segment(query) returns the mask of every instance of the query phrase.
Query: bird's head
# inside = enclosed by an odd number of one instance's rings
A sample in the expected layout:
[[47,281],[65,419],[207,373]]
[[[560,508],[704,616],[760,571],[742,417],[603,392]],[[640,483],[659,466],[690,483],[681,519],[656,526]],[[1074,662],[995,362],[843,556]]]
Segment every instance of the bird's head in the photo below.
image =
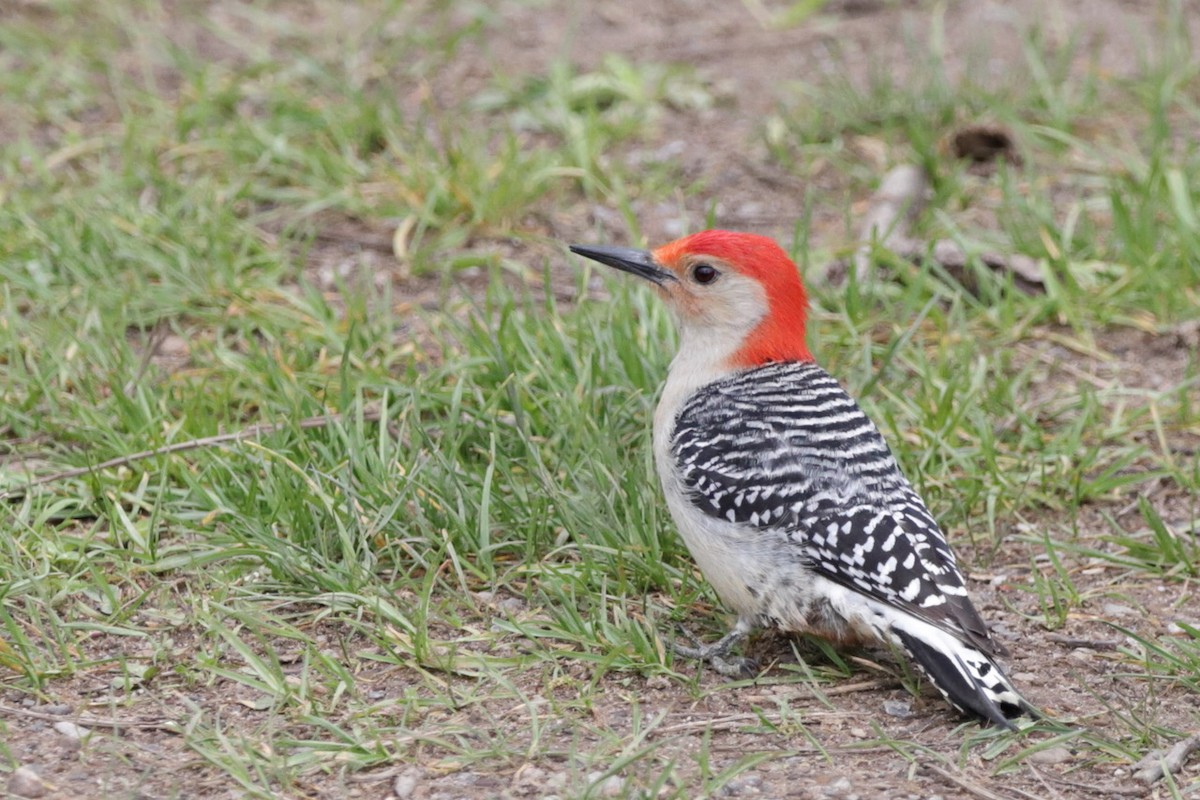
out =
[[808,300],[795,264],[772,238],[757,235],[709,229],[674,241],[651,251],[616,247],[572,245],[572,252],[644,278],[654,284],[676,316],[681,334],[681,349],[704,348],[714,357],[721,359],[723,368],[736,369],[777,361],[813,360],[806,345],[805,328]]

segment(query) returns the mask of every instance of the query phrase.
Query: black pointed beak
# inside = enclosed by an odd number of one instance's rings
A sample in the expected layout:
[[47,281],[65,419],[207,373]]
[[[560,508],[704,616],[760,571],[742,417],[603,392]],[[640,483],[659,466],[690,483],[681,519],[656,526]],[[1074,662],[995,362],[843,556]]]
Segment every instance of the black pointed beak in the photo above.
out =
[[658,265],[649,251],[620,247],[571,245],[569,249],[574,253],[640,277],[660,286],[666,282],[677,280],[671,272]]

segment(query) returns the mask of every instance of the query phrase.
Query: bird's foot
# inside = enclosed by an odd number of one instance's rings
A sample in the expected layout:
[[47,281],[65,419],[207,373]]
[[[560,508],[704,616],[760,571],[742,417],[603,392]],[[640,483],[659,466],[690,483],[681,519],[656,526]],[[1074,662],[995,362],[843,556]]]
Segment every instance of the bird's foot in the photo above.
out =
[[729,650],[749,632],[740,624],[715,643],[706,645],[684,628],[680,627],[681,632],[692,643],[691,647],[669,641],[668,646],[677,655],[705,662],[721,675],[732,678],[750,678],[758,672],[758,665],[755,660],[747,657],[728,655]]

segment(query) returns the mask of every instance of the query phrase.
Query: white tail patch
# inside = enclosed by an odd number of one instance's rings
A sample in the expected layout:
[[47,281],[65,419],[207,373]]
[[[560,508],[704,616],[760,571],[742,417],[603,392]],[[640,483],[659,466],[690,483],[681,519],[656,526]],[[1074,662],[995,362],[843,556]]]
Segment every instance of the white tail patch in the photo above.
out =
[[1017,691],[1003,670],[993,658],[955,635],[918,618],[895,609],[887,609],[885,614],[892,639],[911,657],[948,702],[961,711],[1009,728],[1013,727],[1010,719],[1026,714],[1037,716],[1037,712]]

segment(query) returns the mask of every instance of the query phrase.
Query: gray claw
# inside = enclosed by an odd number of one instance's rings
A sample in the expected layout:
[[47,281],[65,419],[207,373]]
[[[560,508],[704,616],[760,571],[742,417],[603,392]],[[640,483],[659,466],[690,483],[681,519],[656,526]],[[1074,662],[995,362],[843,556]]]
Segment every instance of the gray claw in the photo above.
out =
[[753,676],[758,671],[758,665],[753,659],[742,657],[727,657],[730,649],[742,639],[751,630],[751,625],[740,618],[734,628],[718,641],[707,645],[703,644],[685,628],[680,626],[681,633],[693,644],[692,648],[672,641],[667,644],[676,655],[705,662],[721,675],[733,678],[743,678]]

